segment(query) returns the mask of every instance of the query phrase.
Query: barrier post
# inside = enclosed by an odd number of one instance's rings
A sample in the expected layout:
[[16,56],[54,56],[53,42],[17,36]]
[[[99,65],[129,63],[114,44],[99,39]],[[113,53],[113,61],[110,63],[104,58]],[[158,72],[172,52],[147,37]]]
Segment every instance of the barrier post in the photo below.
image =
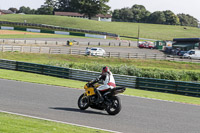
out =
[[157,55],[156,53],[154,56],[155,60],[157,56]]
[[23,46],[21,46],[20,51],[21,52],[23,52]]
[[49,48],[49,54],[51,54],[51,48]]
[[70,54],[72,54],[72,49],[70,49]]

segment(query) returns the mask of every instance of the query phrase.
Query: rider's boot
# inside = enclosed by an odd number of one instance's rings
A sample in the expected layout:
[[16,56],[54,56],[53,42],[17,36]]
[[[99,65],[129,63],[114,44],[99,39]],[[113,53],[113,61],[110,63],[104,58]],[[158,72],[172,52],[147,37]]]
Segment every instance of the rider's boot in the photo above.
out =
[[97,103],[101,103],[105,100],[104,99],[99,90],[96,89],[96,92],[98,96]]

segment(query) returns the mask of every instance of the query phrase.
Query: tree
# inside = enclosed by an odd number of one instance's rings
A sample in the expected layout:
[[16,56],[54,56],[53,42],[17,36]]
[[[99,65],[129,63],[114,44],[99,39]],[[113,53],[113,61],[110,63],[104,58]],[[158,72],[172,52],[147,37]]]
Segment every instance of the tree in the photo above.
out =
[[179,19],[181,25],[184,26],[189,26],[198,27],[198,20],[192,16],[191,16],[188,14],[182,14],[184,13],[180,14],[177,15]]
[[18,9],[13,7],[12,7],[7,10],[11,10],[13,13],[17,13],[18,11]]
[[30,14],[36,14],[37,10],[33,9],[31,9],[29,13]]
[[166,22],[165,14],[163,12],[159,11],[156,11],[152,13],[149,17],[147,22],[157,24],[165,24]]
[[121,20],[120,19],[120,15],[121,17],[120,12],[122,10],[118,9],[115,9],[113,13],[112,14],[112,19],[116,20],[117,21]]
[[56,8],[57,4],[57,0],[46,0],[44,4],[48,6],[52,6],[52,7]]
[[79,8],[78,1],[79,0],[57,0],[55,3],[54,9],[57,11],[61,11],[72,12],[78,12],[78,6]]
[[179,19],[172,11],[168,10],[162,12],[165,14],[166,22],[166,24],[173,25],[179,25],[180,24]]
[[145,7],[141,5],[133,5],[132,8],[123,8],[119,10],[115,10],[113,13],[113,18],[119,21],[122,20],[120,21],[136,22],[146,22],[147,20],[147,19],[151,13],[148,11],[147,11]]
[[135,4],[136,5],[133,5],[131,9],[133,13],[133,21],[138,22],[146,22],[147,18],[149,17],[151,13],[148,11],[146,9],[143,5],[139,5]]
[[127,22],[131,22],[133,19],[133,12],[128,8],[123,8],[120,13],[120,17],[123,21]]
[[70,8],[69,4],[71,0],[58,0],[57,3],[56,3],[59,11],[68,11],[69,6]]
[[41,14],[52,15],[54,11],[54,10],[56,7],[56,1],[54,0],[46,0],[43,6],[42,4],[41,7],[37,9],[36,14]]
[[20,6],[18,13],[31,14],[31,10],[30,7],[28,7],[22,6],[21,8]]
[[110,7],[107,5],[105,4],[109,2],[109,0],[73,0],[73,3],[70,3],[79,9],[78,12],[85,15],[86,16],[90,19],[92,19],[90,18],[98,14],[105,14],[109,11]]
[[54,8],[52,6],[42,5],[41,7],[37,9],[36,14],[40,14],[51,15],[53,14]]

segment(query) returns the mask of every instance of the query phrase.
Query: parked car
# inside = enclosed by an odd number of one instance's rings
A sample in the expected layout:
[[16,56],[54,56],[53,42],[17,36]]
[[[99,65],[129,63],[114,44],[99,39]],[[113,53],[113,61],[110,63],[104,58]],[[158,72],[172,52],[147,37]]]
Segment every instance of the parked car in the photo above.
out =
[[139,48],[143,48],[154,49],[156,48],[154,44],[152,42],[148,42],[147,41],[143,42],[140,42],[138,46]]
[[181,56],[181,59],[186,52],[187,54],[187,51],[181,51],[176,54],[179,56]]
[[200,50],[190,50],[182,56],[185,58],[194,59],[200,59]]
[[85,54],[87,55],[98,56],[102,56],[106,54],[105,50],[101,48],[94,47],[92,48],[86,48],[86,50]]

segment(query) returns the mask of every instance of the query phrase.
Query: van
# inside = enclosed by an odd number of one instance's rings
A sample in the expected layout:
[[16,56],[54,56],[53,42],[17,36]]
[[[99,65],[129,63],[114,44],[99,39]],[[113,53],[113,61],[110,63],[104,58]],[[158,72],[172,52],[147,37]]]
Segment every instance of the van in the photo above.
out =
[[190,50],[182,56],[185,58],[194,59],[200,59],[200,50]]

